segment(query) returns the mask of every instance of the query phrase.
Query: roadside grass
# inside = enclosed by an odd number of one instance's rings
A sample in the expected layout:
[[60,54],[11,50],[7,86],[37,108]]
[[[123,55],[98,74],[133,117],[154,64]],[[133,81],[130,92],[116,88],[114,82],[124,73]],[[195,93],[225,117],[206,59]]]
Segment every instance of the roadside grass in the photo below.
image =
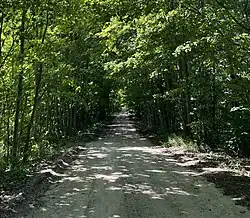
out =
[[139,119],[134,119],[136,122],[136,126],[140,133],[149,139],[153,146],[161,146],[165,148],[163,151],[169,154],[169,155],[177,160],[178,165],[192,169],[202,176],[208,181],[215,184],[217,188],[221,189],[223,195],[229,195],[235,203],[247,207],[250,211],[250,158],[243,158],[228,152],[222,149],[213,150],[207,145],[203,144],[198,146],[197,143],[185,137],[181,134],[171,134],[169,135],[158,129],[148,129],[146,125]]
[[199,146],[193,141],[189,139],[184,137],[181,135],[174,134],[168,135],[164,134],[166,135],[160,135],[159,137],[159,141],[162,146],[168,148],[172,147],[173,148],[181,148],[185,150],[190,151],[197,152],[201,150]]
[[236,156],[232,156],[228,154],[222,150],[213,151],[207,146],[200,147],[195,142],[180,135],[172,134],[170,135],[158,135],[159,143],[157,143],[166,148],[166,152],[170,153],[172,157],[178,160],[178,163],[184,167],[187,167],[198,172],[202,176],[206,178],[208,182],[214,183],[216,187],[220,189],[223,195],[227,195],[231,197],[232,201],[239,205],[246,207],[250,210],[250,158],[243,158]]

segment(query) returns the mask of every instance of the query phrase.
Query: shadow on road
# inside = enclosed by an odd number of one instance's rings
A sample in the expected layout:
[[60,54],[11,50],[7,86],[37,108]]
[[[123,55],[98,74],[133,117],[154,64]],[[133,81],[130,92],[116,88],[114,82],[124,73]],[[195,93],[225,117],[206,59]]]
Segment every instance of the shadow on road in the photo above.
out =
[[137,133],[133,123],[127,119],[128,114],[124,113],[117,116],[114,123],[108,126],[108,134],[89,144],[85,147],[78,146],[79,152],[75,161],[70,165],[65,173],[60,175],[51,188],[46,194],[42,200],[43,204],[38,210],[29,213],[26,217],[90,217],[102,218],[115,217],[141,217],[145,218],[174,217],[235,217],[248,217],[244,208],[234,208],[234,203],[217,191],[213,184],[206,182],[203,178],[199,176],[199,173],[178,165],[176,159],[172,157],[170,153],[163,152],[162,148],[152,146],[148,140]]

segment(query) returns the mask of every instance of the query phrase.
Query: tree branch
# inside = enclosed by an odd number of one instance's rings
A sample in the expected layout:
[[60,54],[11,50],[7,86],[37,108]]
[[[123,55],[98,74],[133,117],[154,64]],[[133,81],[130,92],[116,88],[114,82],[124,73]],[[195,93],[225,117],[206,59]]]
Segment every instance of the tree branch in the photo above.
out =
[[235,16],[230,13],[228,8],[221,2],[219,0],[215,0],[217,4],[221,6],[223,8],[227,10],[230,17],[234,20],[236,24],[249,33],[250,33],[250,27],[245,26],[244,24],[239,21],[238,20]]
[[0,62],[0,70],[2,68],[10,55],[14,47],[15,42],[14,37],[12,43],[12,44],[7,54],[3,60],[1,64]]
[[46,20],[46,24],[45,29],[43,33],[42,40],[42,44],[44,44],[47,31],[49,23],[49,11],[47,10]]

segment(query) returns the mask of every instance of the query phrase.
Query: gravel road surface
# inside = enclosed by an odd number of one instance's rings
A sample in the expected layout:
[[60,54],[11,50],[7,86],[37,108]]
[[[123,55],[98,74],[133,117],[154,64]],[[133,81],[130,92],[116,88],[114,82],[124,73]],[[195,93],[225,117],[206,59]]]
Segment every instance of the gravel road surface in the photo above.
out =
[[183,167],[177,165],[176,160],[172,159],[168,153],[163,152],[163,148],[156,148],[151,145],[149,141],[138,134],[133,124],[129,119],[127,113],[117,115],[114,123],[109,126],[110,128],[109,134],[105,137],[92,142],[83,147],[78,159],[72,164],[59,181],[55,182],[42,198],[42,206],[36,209],[32,209],[27,212],[26,218],[48,218],[52,217],[57,218],[112,218],[173,218],[177,217],[194,218],[219,218],[242,217],[250,218],[250,213],[247,209],[236,205],[230,196],[223,196],[221,190],[215,188],[214,184],[209,183],[195,172]]

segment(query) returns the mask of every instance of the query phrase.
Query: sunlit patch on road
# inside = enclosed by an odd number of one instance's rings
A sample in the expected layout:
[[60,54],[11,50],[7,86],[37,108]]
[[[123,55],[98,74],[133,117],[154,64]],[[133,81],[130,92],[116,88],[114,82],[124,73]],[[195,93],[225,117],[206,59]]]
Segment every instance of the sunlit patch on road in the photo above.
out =
[[[109,135],[103,138],[88,144],[82,151],[72,165],[68,167],[68,172],[57,180],[54,185],[44,198],[43,205],[35,215],[26,217],[36,217],[79,218],[84,217],[93,218],[146,217],[144,218],[177,217],[197,218],[200,217],[215,217],[213,211],[218,210],[223,211],[219,217],[232,217],[227,209],[222,208],[226,204],[233,208],[233,200],[223,199],[218,191],[214,188],[212,184],[207,183],[200,179],[196,172],[188,170],[182,166],[178,166],[177,161],[162,148],[158,147],[152,147],[149,141],[145,138],[136,133],[134,126],[127,118],[128,114],[125,113],[116,117],[116,123],[109,126]],[[196,210],[189,209],[193,207],[202,208],[197,216]]]

